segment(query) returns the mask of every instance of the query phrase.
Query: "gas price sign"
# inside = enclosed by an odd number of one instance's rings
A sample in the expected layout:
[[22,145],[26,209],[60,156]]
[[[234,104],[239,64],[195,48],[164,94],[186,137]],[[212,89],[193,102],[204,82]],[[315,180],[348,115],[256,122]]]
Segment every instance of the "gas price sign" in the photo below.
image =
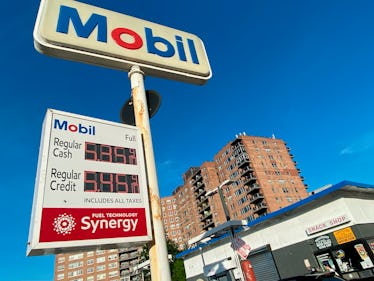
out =
[[49,109],[45,117],[41,142],[31,221],[27,255],[39,255],[95,248],[112,248],[143,243],[152,239],[151,232],[148,195],[140,130],[136,127],[130,126]]

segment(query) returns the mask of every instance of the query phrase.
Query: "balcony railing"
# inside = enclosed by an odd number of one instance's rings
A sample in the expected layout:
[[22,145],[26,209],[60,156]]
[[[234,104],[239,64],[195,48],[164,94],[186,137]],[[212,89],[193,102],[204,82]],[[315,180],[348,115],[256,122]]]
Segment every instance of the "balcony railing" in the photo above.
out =
[[240,175],[242,175],[242,176],[249,172],[253,172],[253,168],[252,168],[249,166],[245,166],[244,168],[240,170]]
[[242,181],[244,185],[250,185],[251,183],[256,181],[256,177],[255,176],[251,174],[251,175],[243,177],[242,176]]
[[246,164],[248,165],[250,161],[249,160],[248,156],[245,158],[237,159],[236,162],[238,168],[239,168],[245,164]]
[[252,184],[254,185],[246,185],[248,186],[247,193],[249,194],[253,194],[259,192],[260,188],[260,186],[256,184]]
[[260,192],[258,192],[251,196],[250,201],[250,203],[254,203],[259,201],[263,199],[264,199],[264,197],[262,193]]
[[262,203],[255,205],[252,209],[254,213],[263,213],[267,211],[267,207],[268,208],[266,203],[262,202]]

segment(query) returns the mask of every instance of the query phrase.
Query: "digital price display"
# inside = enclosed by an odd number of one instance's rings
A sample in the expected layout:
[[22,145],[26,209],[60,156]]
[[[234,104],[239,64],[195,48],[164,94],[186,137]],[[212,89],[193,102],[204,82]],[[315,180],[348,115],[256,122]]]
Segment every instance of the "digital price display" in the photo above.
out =
[[139,189],[138,176],[136,175],[130,175],[109,173],[85,171],[84,182],[84,191],[93,192],[106,192],[139,193]]
[[131,148],[118,147],[109,145],[101,144],[91,143],[85,142],[85,159],[89,160],[100,161],[108,162],[113,163],[130,164],[135,165],[137,164],[136,157],[136,150]]
[[27,254],[34,255],[52,254],[63,251],[96,249],[99,244],[101,248],[114,248],[140,245],[152,239],[147,185],[142,140],[140,130],[136,127],[50,109],[46,114],[42,134],[34,199]]

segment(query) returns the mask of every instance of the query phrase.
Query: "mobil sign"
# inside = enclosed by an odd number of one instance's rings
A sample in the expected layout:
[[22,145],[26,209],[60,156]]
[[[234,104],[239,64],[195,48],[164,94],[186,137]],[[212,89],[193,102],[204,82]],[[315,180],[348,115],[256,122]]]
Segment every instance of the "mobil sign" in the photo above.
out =
[[203,42],[195,35],[112,11],[72,0],[42,0],[39,10],[34,32],[35,47],[40,53],[127,71],[134,65],[139,65],[146,75],[150,75],[203,85],[212,75],[209,63]]

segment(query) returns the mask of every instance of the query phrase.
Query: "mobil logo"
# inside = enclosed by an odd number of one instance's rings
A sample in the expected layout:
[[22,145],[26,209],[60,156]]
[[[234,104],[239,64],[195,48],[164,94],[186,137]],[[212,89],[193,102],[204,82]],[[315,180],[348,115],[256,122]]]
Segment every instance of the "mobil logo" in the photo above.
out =
[[[138,50],[143,48],[150,54],[156,55],[161,57],[168,58],[176,56],[181,61],[187,62],[187,54],[192,63],[199,64],[199,59],[197,55],[194,40],[189,38],[183,38],[183,36],[175,34],[172,42],[160,36],[156,35],[152,27],[145,26],[141,31],[136,31],[127,27],[115,27],[111,30],[108,30],[108,17],[97,13],[92,13],[84,23],[77,8],[61,5],[60,8],[56,32],[68,34],[69,32],[69,26],[71,27],[70,32],[75,32],[78,37],[83,38],[89,38],[97,29],[96,36],[92,39],[104,43],[108,43],[108,37],[118,46],[127,50]],[[185,48],[186,44],[189,48]]]
[[128,71],[134,65],[139,65],[146,75],[151,75],[200,84],[205,83],[211,76],[211,71],[204,45],[200,38],[192,34],[102,8],[71,0],[44,0],[39,10],[34,32],[35,48],[42,53],[70,59]]
[[55,129],[73,132],[73,133],[77,133],[91,135],[95,135],[96,132],[95,127],[96,126],[88,125],[84,125],[80,123],[76,124],[71,122],[69,122],[66,120],[62,120],[55,118],[53,124],[53,128]]

